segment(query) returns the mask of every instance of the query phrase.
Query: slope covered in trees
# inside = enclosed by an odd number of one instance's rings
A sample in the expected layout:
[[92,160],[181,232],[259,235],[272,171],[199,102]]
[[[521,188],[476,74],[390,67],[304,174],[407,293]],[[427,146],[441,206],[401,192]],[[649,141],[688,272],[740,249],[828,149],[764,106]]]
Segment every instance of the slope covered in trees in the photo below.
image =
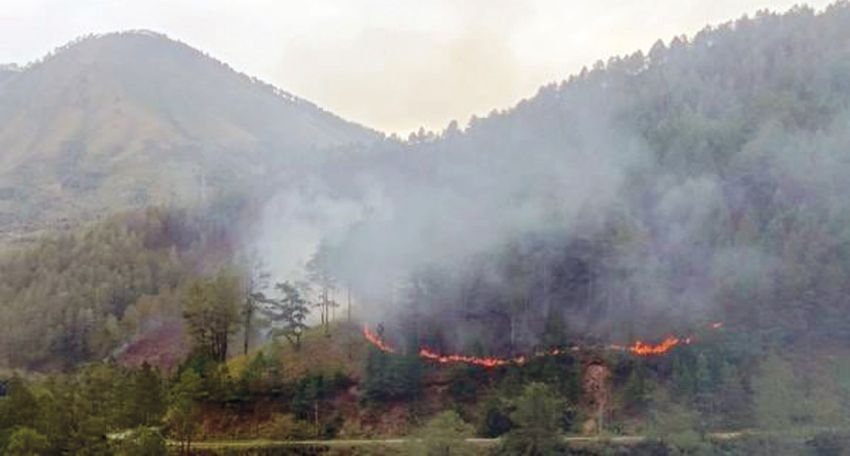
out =
[[[335,219],[334,230],[308,224],[323,239],[309,258],[299,258],[313,293],[292,277],[273,274],[277,288],[255,286],[253,271],[218,269],[233,258],[233,230],[254,228],[245,211],[184,212],[155,210],[122,216],[78,232],[49,238],[0,259],[0,321],[8,322],[0,336],[0,360],[14,366],[49,367],[99,359],[163,318],[184,322],[195,351],[165,380],[146,367],[128,371],[102,362],[43,382],[8,381],[9,398],[0,399],[0,447],[38,451],[108,451],[123,443],[103,440],[104,434],[154,424],[185,448],[200,436],[299,438],[411,434],[426,451],[462,445],[464,436],[499,437],[502,451],[540,453],[564,450],[561,434],[637,434],[648,439],[636,449],[648,452],[775,454],[813,450],[833,455],[847,445],[847,438],[831,430],[847,428],[850,411],[850,317],[846,276],[850,270],[850,211],[844,194],[850,185],[850,4],[841,2],[820,13],[798,7],[785,14],[762,13],[654,46],[651,51],[602,62],[514,107],[436,134],[418,132],[406,142],[390,139],[372,145],[326,151],[274,181],[284,203],[314,211],[264,212],[258,243],[295,233],[285,227],[315,219]],[[491,368],[435,365],[415,355],[423,345],[441,352],[509,356],[572,343],[582,348]],[[356,317],[387,330],[380,335],[394,342],[395,353],[368,347],[353,327],[332,324],[340,296],[353,295]],[[677,346],[666,356],[644,358],[606,348],[612,342],[658,339],[668,334],[695,334],[695,343]],[[279,324],[276,341],[235,361],[231,358],[242,328],[253,327],[252,315]],[[297,250],[261,251],[272,260]],[[756,429],[753,438],[727,430]],[[701,330],[714,321],[725,322],[719,330]],[[307,318],[309,308],[318,310],[318,321]],[[138,397],[159,398],[148,405]]]
[[377,318],[410,322],[404,328],[437,346],[472,347],[478,342],[495,351],[527,350],[540,342],[548,320],[560,320],[573,334],[611,339],[655,337],[721,319],[755,349],[788,343],[836,344],[850,337],[846,276],[850,271],[848,205],[843,195],[850,186],[847,151],[850,111],[850,5],[840,2],[819,13],[801,6],[783,14],[765,12],[655,45],[646,56],[641,52],[599,63],[564,82],[543,87],[537,95],[511,109],[474,121],[462,132],[454,124],[440,134],[413,134],[408,143],[388,141],[328,164],[322,171],[337,197],[382,195],[345,235],[327,237],[336,259],[331,267],[340,284],[349,284]]
[[58,49],[41,60],[16,71],[0,71],[0,231],[13,232],[82,220],[149,205],[178,205],[193,204],[249,185],[252,181],[272,175],[273,170],[315,158],[319,148],[362,141],[367,142],[377,137],[375,132],[346,121],[306,101],[238,72],[186,45],[151,32],[139,31],[84,37]]
[[189,281],[232,254],[230,235],[208,217],[189,211],[153,209],[113,216],[108,220],[64,234],[45,237],[32,245],[4,252],[0,261],[0,316],[5,323],[0,339],[0,365],[18,367],[60,367],[107,357],[122,344],[169,321],[181,319],[180,293]]

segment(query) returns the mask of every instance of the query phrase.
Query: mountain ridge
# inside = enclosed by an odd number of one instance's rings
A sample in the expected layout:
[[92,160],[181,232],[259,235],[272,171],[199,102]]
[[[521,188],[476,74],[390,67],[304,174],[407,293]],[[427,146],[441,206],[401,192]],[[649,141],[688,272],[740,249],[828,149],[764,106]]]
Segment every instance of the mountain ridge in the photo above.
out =
[[97,214],[154,204],[183,204],[199,199],[208,184],[210,193],[227,193],[285,165],[303,160],[320,149],[355,143],[367,143],[381,137],[380,133],[343,119],[307,101],[239,72],[195,49],[158,33],[133,31],[88,36],[73,41],[40,60],[0,79],[0,188],[0,230],[8,233],[35,226],[50,226],[63,219],[89,219]]

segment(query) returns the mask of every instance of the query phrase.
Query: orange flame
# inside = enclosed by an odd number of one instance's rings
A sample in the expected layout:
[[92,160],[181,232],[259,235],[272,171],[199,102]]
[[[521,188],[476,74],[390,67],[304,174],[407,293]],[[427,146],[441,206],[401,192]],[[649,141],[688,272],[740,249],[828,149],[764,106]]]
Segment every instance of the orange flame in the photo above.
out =
[[628,351],[638,356],[648,356],[661,355],[666,353],[676,346],[684,342],[684,340],[674,336],[669,336],[660,343],[655,345],[645,343],[639,340],[638,340],[628,348]]
[[443,355],[427,348],[422,348],[419,352],[420,358],[431,360],[442,364],[451,363],[463,363],[480,366],[488,368],[503,366],[512,362],[519,364],[524,363],[524,358],[521,357],[513,359],[505,359],[490,357],[478,357],[461,355],[457,354]]
[[395,353],[395,350],[391,347],[384,341],[377,334],[372,332],[368,327],[364,325],[363,332],[365,338],[374,346],[380,350],[387,353]]
[[[522,365],[527,361],[527,357],[519,356],[511,358],[481,357],[470,356],[459,354],[441,354],[428,348],[422,347],[418,353],[420,358],[443,364],[458,363],[470,364],[487,368],[493,368],[513,364]],[[681,337],[669,336],[657,344],[651,344],[638,340],[628,346],[614,344],[608,345],[607,349],[631,353],[632,355],[644,357],[665,355],[677,346],[692,344],[695,340],[693,336]],[[395,353],[394,349],[378,335],[364,325],[363,331],[364,337],[374,346],[385,353]],[[578,345],[566,348],[555,348],[548,351],[535,353],[532,357],[557,356],[569,350],[574,352],[582,350]],[[716,322],[709,325],[710,329],[717,330],[723,327],[723,322]]]

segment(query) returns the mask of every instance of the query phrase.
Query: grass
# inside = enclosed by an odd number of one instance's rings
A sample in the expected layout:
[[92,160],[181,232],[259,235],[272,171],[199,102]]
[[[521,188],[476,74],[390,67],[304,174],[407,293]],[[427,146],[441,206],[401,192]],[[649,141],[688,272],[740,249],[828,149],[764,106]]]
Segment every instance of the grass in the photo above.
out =
[[[330,325],[330,330],[327,335],[322,327],[309,328],[303,335],[300,348],[297,348],[284,337],[279,337],[277,341],[283,368],[284,381],[296,380],[308,373],[328,373],[341,372],[354,379],[360,379],[362,375],[363,359],[368,348],[357,323],[335,322]],[[271,341],[251,350],[247,356],[242,355],[231,358],[228,362],[229,372],[235,377],[239,375],[251,359],[261,350],[266,354],[274,352]]]

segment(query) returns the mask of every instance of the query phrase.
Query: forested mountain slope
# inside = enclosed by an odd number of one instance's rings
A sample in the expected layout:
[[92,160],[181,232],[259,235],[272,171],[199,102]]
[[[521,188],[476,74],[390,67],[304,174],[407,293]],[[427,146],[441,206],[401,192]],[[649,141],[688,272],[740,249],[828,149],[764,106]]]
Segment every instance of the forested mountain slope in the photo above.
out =
[[[112,209],[105,194],[128,206],[122,192],[141,189],[132,204],[146,205],[186,187],[183,203],[204,202],[202,182],[225,190],[264,173],[259,164],[274,153],[277,138],[289,145],[264,185],[278,196],[248,192],[243,199],[213,199],[197,208],[139,209],[0,253],[0,368],[73,371],[41,381],[8,378],[8,399],[0,399],[0,451],[106,454],[150,439],[158,455],[167,450],[158,428],[185,449],[200,437],[215,445],[226,439],[356,439],[403,435],[415,444],[436,441],[462,450],[468,436],[499,437],[497,454],[616,453],[667,454],[838,454],[850,447],[850,201],[850,3],[839,2],[819,13],[799,6],[784,14],[762,13],[654,45],[650,52],[610,59],[468,126],[350,146],[347,140],[374,136],[310,108],[289,124],[265,117],[242,117],[241,102],[271,116],[301,110],[300,101],[265,102],[268,89],[251,84],[209,98],[204,77],[177,87],[178,76],[149,83],[163,67],[214,64],[197,53],[154,36],[135,34],[88,39],[0,83],[0,100],[15,100],[18,87],[70,54],[72,67],[107,48],[167,47],[149,68],[128,61],[104,71],[76,72],[75,88],[96,75],[129,71],[134,75],[96,83],[106,98],[74,98],[81,92],[50,89],[15,109],[0,106],[0,164],[16,179],[5,193],[9,211],[35,223],[85,208]],[[12,137],[27,138],[33,160],[23,160],[20,146],[3,155]],[[167,358],[168,381],[144,363]],[[564,435],[584,435],[580,448],[565,448]],[[171,357],[159,357],[158,347],[186,344]],[[117,182],[98,174],[114,160]],[[334,132],[323,139],[310,127],[319,123]],[[92,117],[118,93],[119,106]],[[56,113],[48,99],[76,108]],[[23,122],[25,118],[44,120],[44,131]],[[303,268],[289,276],[282,259]],[[448,410],[422,429],[415,432],[429,416]],[[253,247],[267,262],[242,254]],[[106,128],[82,119],[119,122]],[[126,124],[112,109],[134,116]],[[395,439],[392,451],[409,452]],[[73,195],[81,205],[64,208]],[[227,81],[245,78],[223,71]]]
[[562,83],[546,86],[534,97],[509,110],[476,120],[463,132],[453,125],[442,133],[414,135],[411,144],[384,142],[367,154],[344,157],[323,170],[340,195],[380,193],[384,198],[370,215],[352,226],[347,236],[329,238],[324,248],[336,275],[376,307],[375,318],[389,319],[387,309],[432,345],[458,347],[484,346],[509,351],[538,345],[549,321],[564,322],[573,334],[611,339],[651,337],[716,320],[726,320],[744,347],[756,347],[802,340],[832,343],[850,337],[847,278],[850,266],[850,208],[845,196],[850,183],[850,5],[841,2],[817,14],[809,8],[796,8],[784,14],[763,13],[655,45],[648,54],[638,53],[601,62]]
[[43,227],[64,220],[76,221],[130,208],[163,203],[180,205],[196,203],[209,195],[230,192],[284,165],[292,166],[316,153],[319,148],[375,139],[375,132],[343,120],[311,104],[244,75],[186,45],[149,32],[128,32],[83,38],[69,44],[20,71],[4,71],[0,76],[0,229],[4,232]]
[[[326,233],[312,264],[331,287],[351,289],[363,318],[404,332],[406,337],[440,349],[483,347],[494,353],[526,351],[545,343],[553,328],[565,328],[570,338],[613,341],[652,338],[722,320],[741,348],[757,349],[790,342],[833,343],[850,338],[846,278],[850,269],[850,213],[844,194],[850,186],[850,111],[850,6],[841,2],[818,14],[801,7],[784,14],[763,13],[654,46],[649,53],[610,59],[561,83],[551,85],[511,109],[475,120],[463,131],[454,124],[439,134],[421,133],[404,142],[391,139],[354,147],[343,146],[341,137],[322,140],[304,133],[304,123],[292,127],[303,135],[285,136],[296,152],[311,141],[334,148],[319,160],[294,161],[300,169],[279,189],[283,204],[312,208],[308,218],[351,219],[348,228]],[[158,192],[176,192],[185,184],[189,201],[202,194],[201,177],[211,186],[262,174],[259,158],[276,151],[257,138],[273,138],[293,125],[258,117],[246,125],[233,120],[242,110],[224,108],[271,93],[251,83],[220,99],[200,95],[207,85],[202,78],[190,90],[174,81],[144,82],[160,73],[138,65],[139,82],[121,87],[123,96],[168,122],[159,125],[186,148],[161,149],[146,139],[133,152],[89,140],[79,161],[48,147],[43,160],[30,161],[7,176],[68,177],[64,184],[43,187],[57,191],[73,187],[82,205],[86,195],[122,196],[105,178],[86,190],[73,183],[90,182],[87,166],[106,166],[111,160],[87,160],[89,150],[115,154],[116,172],[130,174],[114,182]],[[34,75],[74,52],[73,64],[112,46],[164,46],[181,56],[147,67],[195,63],[223,68],[195,52],[156,36],[130,34],[87,39],[18,74],[2,86],[3,98],[18,96],[8,87],[37,79]],[[303,221],[291,212],[267,211],[255,240],[261,247],[294,231],[287,228]],[[241,127],[214,128],[215,147],[208,137],[183,135],[204,125],[215,114]],[[230,149],[220,132],[250,131],[253,138]],[[304,103],[276,98],[265,107],[270,111],[301,110]],[[197,158],[187,150],[200,150],[219,167],[196,174]],[[196,113],[158,93],[189,97],[203,109]],[[141,122],[131,121],[119,136],[122,144],[131,144]],[[16,195],[38,185],[12,185],[8,205],[24,204]],[[272,260],[294,253],[274,247],[260,252]],[[10,307],[22,299],[18,285],[10,285]],[[243,217],[233,230],[249,229],[258,221]],[[52,208],[64,199],[38,206],[40,213],[54,215]],[[180,163],[181,179],[171,179],[169,163]],[[76,131],[100,131],[96,125],[79,122]],[[338,203],[363,206],[363,211],[338,210]],[[222,79],[244,82],[244,78],[226,70]],[[129,301],[109,311],[118,320]],[[315,119],[336,119],[309,107]],[[125,71],[126,63],[95,74]],[[141,185],[142,174],[162,185]],[[17,112],[35,112],[40,100]],[[146,197],[135,202],[141,206],[155,199]],[[34,100],[53,99],[46,94],[33,96]],[[60,167],[41,166],[57,159]]]
[[[0,365],[45,369],[60,368],[109,357],[122,345],[161,327],[181,322],[181,292],[188,280],[227,264],[233,253],[233,238],[229,229],[238,213],[219,214],[214,218],[201,211],[151,208],[114,215],[100,222],[56,235],[44,236],[31,244],[4,252],[0,259],[0,319],[8,324],[0,336]],[[170,347],[179,352],[183,347]]]

